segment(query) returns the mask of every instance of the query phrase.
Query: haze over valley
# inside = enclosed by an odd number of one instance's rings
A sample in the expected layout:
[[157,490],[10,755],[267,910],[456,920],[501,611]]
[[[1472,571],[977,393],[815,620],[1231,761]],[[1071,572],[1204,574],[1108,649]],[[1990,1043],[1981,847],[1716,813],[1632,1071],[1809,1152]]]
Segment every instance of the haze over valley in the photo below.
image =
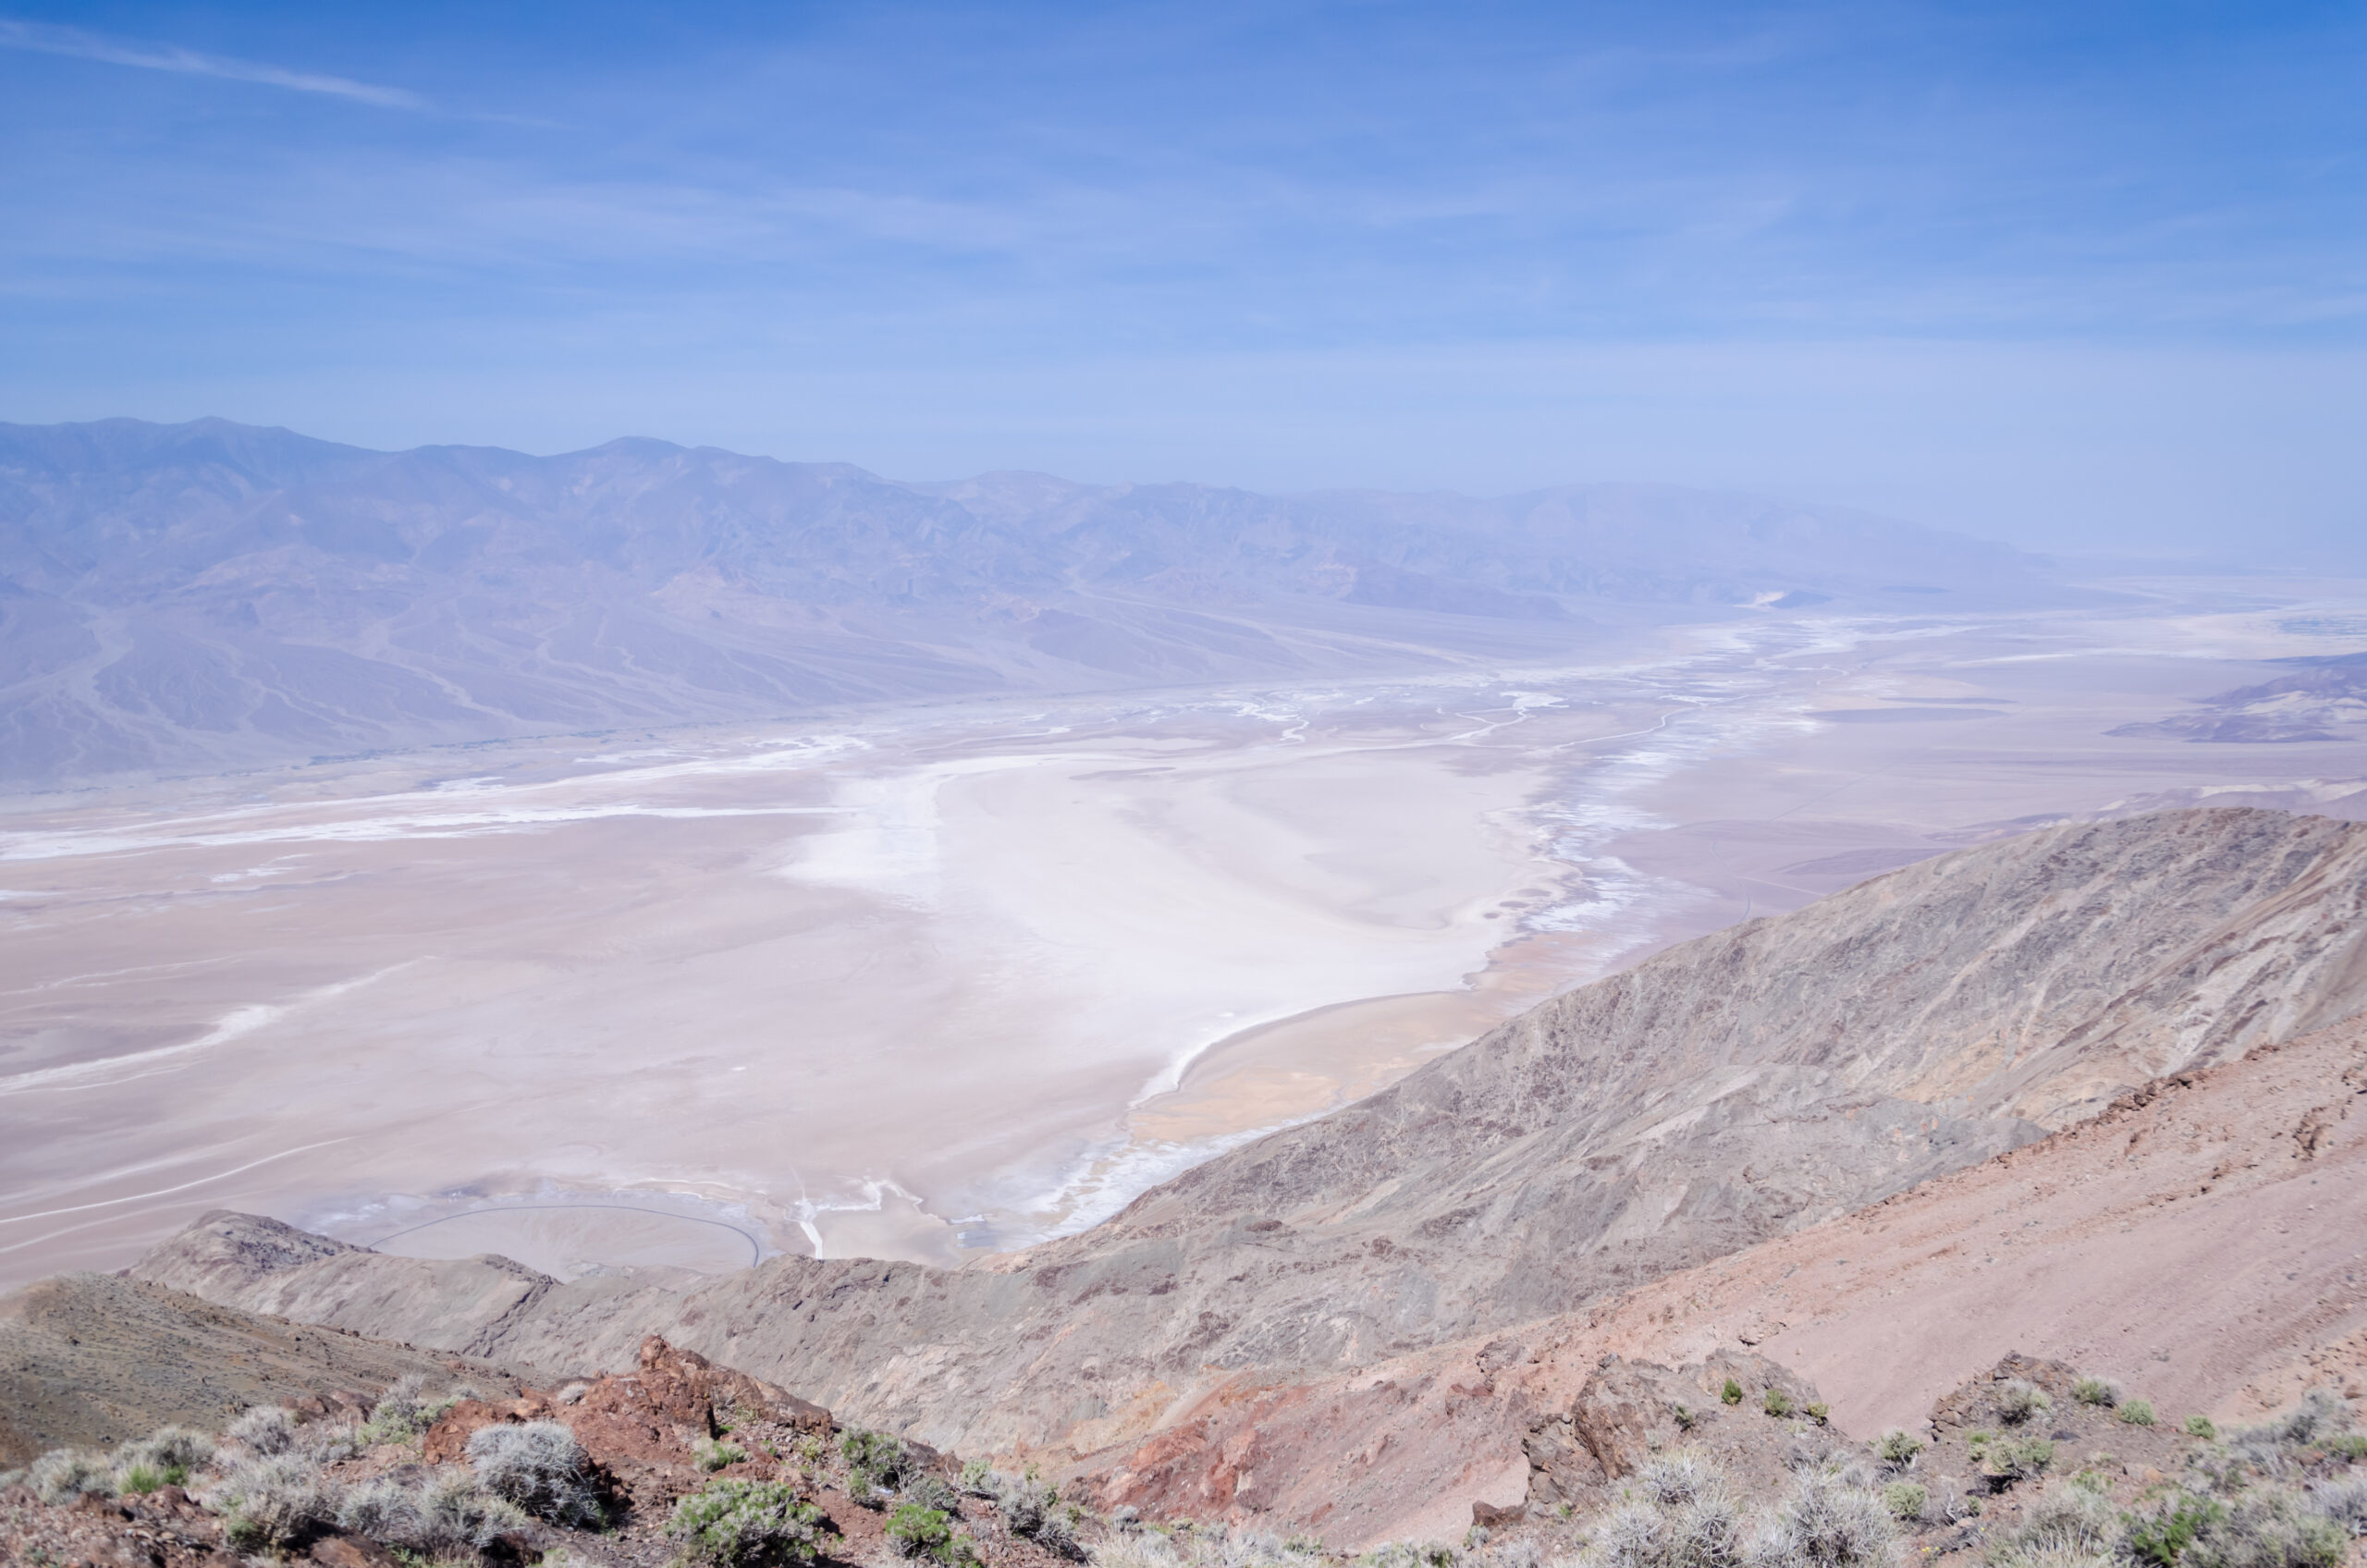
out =
[[0,32],[0,1565],[90,1568],[2367,1568],[2367,14],[2355,6],[1441,5],[1435,0],[356,7],[14,0]]
[[[653,1263],[726,1270],[782,1250],[949,1262],[1077,1231],[1222,1148],[1355,1101],[1534,1002],[1677,942],[2030,824],[2210,802],[2360,815],[2367,784],[2336,671],[2363,624],[2341,583],[2162,577],[2075,582],[2007,551],[1896,525],[1682,491],[1566,492],[1508,505],[1378,496],[1279,501],[1184,488],[1099,493],[1036,478],[932,486],[628,444],[565,461],[460,452],[380,457],[214,424],[169,431],[128,424],[15,435],[18,451],[100,453],[96,470],[18,467],[17,643],[67,652],[14,688],[14,721],[48,767],[0,822],[8,960],[1,1091],[24,1131],[6,1151],[0,1275],[117,1265],[205,1207],[251,1207],[397,1253],[505,1253],[558,1275]],[[2283,717],[2275,739],[2197,734],[2191,717],[2269,700]],[[300,759],[305,744],[421,737],[464,743]],[[617,728],[669,706],[769,719]],[[865,704],[829,668],[919,687]],[[569,565],[560,544],[588,529],[613,564]],[[565,597],[588,570],[610,585],[596,613]],[[208,779],[171,772],[237,755],[249,766]],[[1174,506],[1218,515],[1161,533]]]

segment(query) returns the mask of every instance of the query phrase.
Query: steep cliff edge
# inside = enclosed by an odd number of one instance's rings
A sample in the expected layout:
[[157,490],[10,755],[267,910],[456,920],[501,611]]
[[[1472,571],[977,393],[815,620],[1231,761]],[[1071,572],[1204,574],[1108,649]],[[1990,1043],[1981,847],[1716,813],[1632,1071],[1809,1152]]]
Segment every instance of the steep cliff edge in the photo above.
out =
[[213,1215],[141,1261],[133,1275],[251,1309],[537,1365],[625,1366],[650,1332],[791,1386],[857,1417],[971,1452],[1063,1442],[1076,1452],[1159,1427],[1246,1368],[1335,1373],[1542,1317],[1864,1206],[2079,1121],[2126,1088],[2367,1011],[2367,827],[2269,812],[2203,810],[2067,827],[1968,850],[1883,876],[1797,912],[1702,938],[1543,1005],[1355,1107],[1220,1158],[1152,1192],[1095,1231],[950,1271],[865,1260],[781,1258],[729,1277],[614,1276],[559,1284],[501,1258],[434,1263],[307,1244],[245,1216]]

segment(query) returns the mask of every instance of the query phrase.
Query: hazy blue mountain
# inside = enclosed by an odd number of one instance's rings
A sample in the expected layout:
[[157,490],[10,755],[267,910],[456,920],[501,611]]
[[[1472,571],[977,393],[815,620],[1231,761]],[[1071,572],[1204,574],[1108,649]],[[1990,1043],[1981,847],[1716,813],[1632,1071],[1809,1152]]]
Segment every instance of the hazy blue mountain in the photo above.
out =
[[1564,653],[1640,619],[1804,607],[1967,607],[2049,595],[2030,563],[2005,547],[1852,512],[1662,486],[1581,485],[1499,499],[1345,491],[1280,496],[1195,484],[1092,486],[1028,472],[902,484],[845,464],[795,463],[632,438],[556,458],[452,446],[386,454],[213,419],[175,425],[116,420],[50,427],[0,424],[0,781],[29,786],[127,771],[193,771],[296,757],[537,732],[767,717],[920,695],[1170,685],[1306,673],[1331,676]]

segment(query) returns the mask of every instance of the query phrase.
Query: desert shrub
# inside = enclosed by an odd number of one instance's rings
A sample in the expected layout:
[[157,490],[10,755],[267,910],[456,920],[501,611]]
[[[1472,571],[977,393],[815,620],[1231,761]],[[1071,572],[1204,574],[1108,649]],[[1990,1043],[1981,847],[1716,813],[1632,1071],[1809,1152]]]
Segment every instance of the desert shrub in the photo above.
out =
[[945,1513],[957,1522],[960,1517],[959,1494],[955,1488],[936,1475],[923,1474],[909,1480],[901,1490],[900,1498],[901,1501]]
[[258,1405],[248,1410],[230,1425],[225,1434],[227,1439],[258,1455],[275,1455],[288,1452],[296,1446],[298,1439],[297,1424],[289,1412],[276,1405]]
[[119,1495],[137,1496],[153,1492],[168,1483],[164,1471],[143,1463],[114,1468],[113,1475],[115,1488]]
[[380,1397],[357,1436],[366,1443],[399,1443],[414,1441],[468,1395],[468,1390],[457,1389],[432,1398],[423,1395],[424,1377],[411,1373],[394,1382]]
[[1981,1474],[1993,1490],[2000,1490],[2043,1472],[2053,1462],[2055,1447],[2051,1440],[2034,1437],[1993,1437],[1971,1446]]
[[1744,1521],[1740,1512],[1721,1487],[1708,1489],[1678,1509],[1674,1519],[1674,1568],[1736,1568],[1742,1562],[1746,1547]]
[[1870,1442],[1870,1447],[1875,1457],[1893,1471],[1907,1468],[1925,1446],[1921,1440],[1900,1428],[1883,1433]]
[[2041,1494],[2026,1509],[2021,1524],[1991,1553],[1992,1562],[2078,1557],[2110,1559],[2118,1549],[2122,1529],[2121,1518],[2107,1498],[2085,1488],[2057,1484]]
[[1718,1484],[1717,1473],[1697,1451],[1682,1450],[1651,1457],[1637,1472],[1636,1482],[1638,1488],[1650,1501],[1665,1506],[1687,1503]]
[[2093,1377],[2082,1377],[2075,1381],[2071,1392],[2076,1403],[2107,1409],[2115,1407],[2120,1403],[2122,1392],[2118,1385],[2108,1379]]
[[2286,1412],[2262,1427],[2249,1429],[2245,1435],[2262,1437],[2290,1444],[2307,1444],[2349,1428],[2353,1421],[2349,1404],[2331,1390],[2320,1389],[2308,1391],[2293,1410]]
[[2217,1430],[2214,1424],[2200,1414],[2188,1415],[2183,1424],[2183,1429],[2189,1435],[2208,1440],[2217,1438]]
[[1794,1403],[1789,1395],[1780,1388],[1771,1387],[1764,1391],[1761,1407],[1768,1415],[1780,1418],[1790,1415],[1794,1409]]
[[1090,1554],[1094,1568],[1181,1568],[1182,1560],[1167,1537],[1152,1529],[1113,1535],[1096,1546]]
[[163,1485],[183,1485],[192,1472],[212,1462],[216,1445],[207,1435],[176,1424],[161,1427],[146,1438],[129,1440],[118,1446],[109,1461],[118,1476],[119,1490],[144,1494]]
[[825,1517],[818,1508],[799,1500],[793,1488],[784,1483],[726,1478],[714,1480],[678,1504],[666,1527],[668,1536],[680,1543],[682,1561],[707,1568],[777,1568],[788,1564],[812,1564],[817,1553]]
[[702,1471],[713,1473],[747,1459],[748,1455],[744,1449],[727,1441],[700,1438],[693,1445],[694,1461]]
[[946,1512],[905,1501],[897,1508],[887,1527],[886,1536],[898,1556],[914,1559],[928,1559],[951,1568],[975,1560],[967,1537],[956,1532]]
[[1681,1430],[1691,1431],[1701,1419],[1700,1414],[1694,1411],[1682,1402],[1672,1402],[1670,1408],[1671,1416]]
[[2355,1537],[2367,1536],[2367,1479],[2347,1477],[2320,1482],[2311,1487],[2310,1501],[2314,1509]]
[[517,1425],[488,1426],[471,1435],[466,1449],[477,1480],[485,1490],[546,1521],[572,1527],[597,1528],[605,1519],[598,1479],[588,1456],[567,1426],[551,1420]]
[[2172,1568],[2205,1525],[2225,1515],[2224,1506],[2216,1501],[2182,1493],[2172,1493],[2154,1500],[2133,1513],[2124,1516],[2122,1542],[2125,1554],[2140,1564],[2159,1568]]
[[114,1488],[110,1465],[99,1456],[75,1449],[59,1449],[47,1452],[31,1462],[25,1474],[26,1483],[42,1501],[55,1505],[68,1504],[88,1493],[109,1494]]
[[913,1466],[909,1451],[901,1439],[889,1433],[852,1427],[842,1435],[840,1449],[849,1466],[849,1490],[852,1497],[867,1506],[880,1506],[878,1492],[896,1488]]
[[322,1424],[312,1424],[300,1428],[300,1448],[320,1464],[327,1464],[359,1457],[367,1448],[360,1426],[346,1424],[332,1427]]
[[1844,1474],[1829,1471],[1811,1471],[1801,1474],[1790,1494],[1767,1521],[1748,1547],[1748,1561],[1754,1568],[1858,1568],[1861,1565],[1887,1565],[1894,1557],[1897,1537],[1893,1515],[1881,1496]]
[[2008,1378],[1998,1384],[1995,1399],[1999,1418],[2009,1426],[2022,1424],[2052,1407],[2051,1398],[2035,1384],[2020,1378]]
[[432,1554],[485,1548],[500,1536],[528,1527],[531,1517],[516,1505],[484,1489],[472,1474],[448,1469],[433,1477],[418,1493],[418,1522],[413,1537],[404,1543]]
[[422,1519],[418,1493],[396,1481],[381,1478],[349,1489],[341,1499],[335,1521],[339,1530],[377,1541],[409,1542],[418,1532]]
[[557,1403],[570,1405],[581,1402],[590,1390],[590,1385],[581,1380],[570,1382],[556,1394]]
[[2123,1423],[2140,1427],[2151,1427],[2155,1424],[2155,1414],[2150,1402],[2142,1400],[2128,1400],[2121,1403],[2116,1411],[2116,1418]]
[[1928,1489],[1920,1484],[1901,1480],[1888,1483],[1882,1488],[1881,1496],[1885,1506],[1895,1519],[1905,1522],[1919,1519],[1929,1501]]
[[999,1475],[986,1461],[975,1459],[964,1463],[959,1476],[959,1488],[964,1494],[980,1498],[993,1498],[998,1490]]
[[1729,1406],[1739,1405],[1744,1398],[1744,1391],[1738,1381],[1730,1376],[1723,1382],[1721,1393],[1722,1402]]
[[2344,1527],[2308,1506],[2299,1495],[2280,1488],[2261,1488],[2248,1493],[2206,1521],[2178,1560],[2182,1568],[2338,1568],[2348,1550],[2349,1535]]
[[1829,1420],[1830,1407],[1826,1402],[1818,1401],[1809,1403],[1803,1406],[1803,1413],[1819,1425],[1824,1425]]
[[339,1488],[309,1456],[294,1452],[257,1455],[232,1466],[202,1500],[222,1517],[225,1538],[240,1547],[285,1547],[303,1542],[336,1522],[341,1501]]
[[2336,1457],[2351,1461],[2367,1458],[2367,1434],[2348,1432],[2336,1435],[2325,1441],[2328,1452]]
[[[1014,1534],[1030,1537],[1046,1550],[1066,1557],[1083,1554],[1075,1535],[1076,1511],[1061,1505],[1056,1489],[1030,1475],[1017,1477],[999,1475],[994,1498],[1006,1525]],[[1247,1550],[1248,1536],[1236,1540],[1227,1537],[1233,1548]]]
[[1593,1533],[1588,1568],[1660,1568],[1672,1560],[1674,1530],[1666,1511],[1638,1498],[1613,1508],[1599,1520]]

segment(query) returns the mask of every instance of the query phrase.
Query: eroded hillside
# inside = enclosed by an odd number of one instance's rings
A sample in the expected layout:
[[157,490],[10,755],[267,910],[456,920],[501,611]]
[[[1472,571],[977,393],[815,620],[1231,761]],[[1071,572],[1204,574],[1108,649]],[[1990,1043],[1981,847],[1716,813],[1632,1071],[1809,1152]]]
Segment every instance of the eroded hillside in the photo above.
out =
[[1096,1448],[1171,1422],[1182,1398],[1238,1375],[1325,1377],[1541,1318],[1870,1204],[2046,1135],[2155,1076],[2224,1060],[2358,1012],[2366,983],[2367,828],[2256,811],[2191,811],[2057,828],[1922,863],[1786,915],[1700,939],[1545,1005],[1353,1109],[1213,1160],[1086,1234],[950,1271],[868,1261],[786,1257],[730,1276],[617,1275],[561,1284],[502,1259],[433,1262],[382,1256],[245,1216],[213,1215],[141,1262],[134,1275],[254,1310],[538,1366],[624,1366],[650,1332],[801,1390],[857,1417],[963,1451]]

